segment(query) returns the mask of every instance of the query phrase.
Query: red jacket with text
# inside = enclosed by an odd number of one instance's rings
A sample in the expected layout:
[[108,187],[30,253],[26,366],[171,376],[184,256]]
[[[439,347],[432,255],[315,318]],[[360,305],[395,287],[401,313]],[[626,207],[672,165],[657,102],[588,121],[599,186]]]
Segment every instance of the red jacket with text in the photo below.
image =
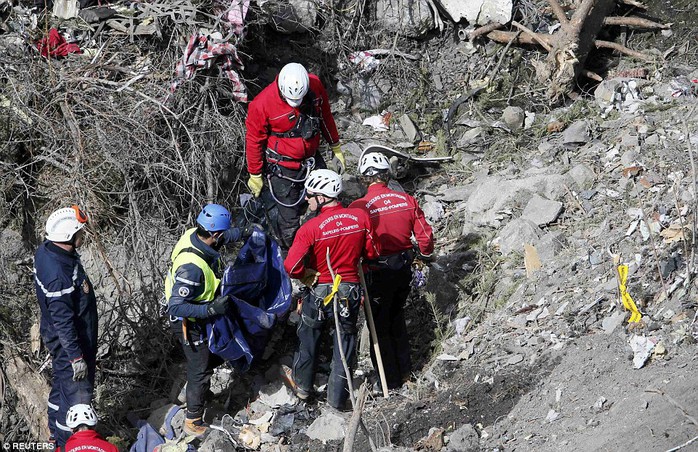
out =
[[414,198],[407,194],[389,189],[385,183],[375,183],[368,187],[367,195],[351,203],[350,208],[358,208],[368,212],[375,235],[376,240],[380,244],[381,256],[389,256],[412,248],[411,238],[414,233],[421,254],[428,256],[433,252],[434,244],[432,229],[425,219],[424,214]]
[[93,430],[83,430],[73,434],[67,441],[65,446],[62,450],[65,452],[119,452],[117,447],[103,439],[100,434]]
[[[300,169],[300,161],[314,156],[319,147],[321,134],[328,143],[333,144],[339,142],[339,134],[331,110],[327,92],[318,77],[309,73],[309,90],[302,105],[297,108],[289,106],[281,95],[278,88],[278,78],[259,93],[249,105],[246,121],[246,156],[248,173],[256,175],[262,173],[266,148],[270,149],[282,156],[292,159],[294,161],[278,161],[280,165],[293,169]],[[318,133],[307,139],[300,137],[281,137],[273,134],[283,134],[291,131],[298,122],[302,111],[320,119]]]
[[323,284],[332,283],[332,279],[326,263],[326,253],[329,248],[331,263],[334,271],[342,276],[342,282],[357,283],[359,279],[357,267],[360,258],[375,259],[379,256],[379,251],[373,237],[370,220],[367,214],[360,209],[346,208],[339,205],[331,207],[323,207],[320,214],[316,217],[309,220],[300,227],[283,265],[292,278],[298,279],[302,277],[306,269],[315,269],[321,273],[317,282]]

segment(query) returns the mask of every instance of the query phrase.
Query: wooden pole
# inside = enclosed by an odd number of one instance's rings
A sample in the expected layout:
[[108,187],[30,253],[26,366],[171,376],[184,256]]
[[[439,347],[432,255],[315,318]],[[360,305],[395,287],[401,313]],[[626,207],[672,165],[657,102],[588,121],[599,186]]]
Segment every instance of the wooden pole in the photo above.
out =
[[358,272],[362,288],[364,292],[365,299],[364,302],[364,306],[366,317],[373,343],[374,351],[376,358],[381,385],[384,397],[389,399],[388,387],[379,344],[370,302],[370,298],[362,267],[362,263],[360,260],[358,267]]
[[[341,344],[341,326],[339,322],[337,294],[335,293],[333,300],[333,307],[337,342],[336,346],[339,346],[340,355],[345,372],[345,377],[347,378],[348,386],[352,407],[356,412],[357,404],[353,391],[353,381],[345,354]],[[375,445],[366,426],[361,420],[359,415],[358,423],[368,438],[370,450],[372,451],[376,451]],[[326,249],[326,256],[327,266],[333,281],[334,281],[335,274],[331,264],[329,247]]]

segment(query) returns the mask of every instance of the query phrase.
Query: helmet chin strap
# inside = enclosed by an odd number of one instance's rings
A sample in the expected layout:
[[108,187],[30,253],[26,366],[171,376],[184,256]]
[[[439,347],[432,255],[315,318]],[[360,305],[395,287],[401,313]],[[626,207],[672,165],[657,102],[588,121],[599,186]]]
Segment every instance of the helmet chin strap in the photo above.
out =
[[[322,207],[323,207],[337,200],[336,198],[331,198],[325,197],[323,194],[323,198],[327,200],[321,203],[317,202],[317,206],[314,213],[314,217],[318,216],[320,214]],[[317,194],[316,197],[317,199]]]
[[68,242],[65,242],[66,244],[70,246],[74,249],[76,249],[76,241],[79,231],[76,231]]
[[224,243],[223,243],[221,239],[223,238],[224,234],[221,234],[215,238],[215,242],[213,243],[212,248],[217,251],[222,247]]

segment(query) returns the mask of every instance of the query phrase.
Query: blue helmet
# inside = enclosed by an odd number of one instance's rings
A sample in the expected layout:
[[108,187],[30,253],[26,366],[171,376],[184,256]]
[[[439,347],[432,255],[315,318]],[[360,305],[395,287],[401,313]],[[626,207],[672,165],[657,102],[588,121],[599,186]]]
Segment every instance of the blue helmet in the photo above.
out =
[[224,207],[217,204],[207,204],[202,210],[197,219],[197,223],[204,229],[209,232],[215,232],[228,230],[231,225],[231,213]]

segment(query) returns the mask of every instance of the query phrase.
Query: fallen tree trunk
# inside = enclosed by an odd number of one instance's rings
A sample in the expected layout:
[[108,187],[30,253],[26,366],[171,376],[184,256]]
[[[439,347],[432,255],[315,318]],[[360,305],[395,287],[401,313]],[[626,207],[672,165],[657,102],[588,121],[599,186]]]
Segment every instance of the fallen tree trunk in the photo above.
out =
[[[497,30],[486,33],[486,37],[496,42],[505,44],[511,41],[514,45],[539,45],[538,41],[528,34],[522,33],[517,36],[517,32]],[[553,35],[538,33],[538,38],[551,45],[554,39]]]
[[554,100],[574,92],[577,77],[581,75],[588,55],[594,46],[595,39],[602,27],[605,18],[613,9],[615,4],[614,0],[584,0],[577,9],[568,23],[562,25],[561,29],[557,34],[544,65],[539,62],[536,66],[537,74],[540,81],[549,85],[548,92],[548,97]]
[[19,415],[23,417],[30,430],[31,437],[36,440],[45,440],[49,437],[47,413],[47,403],[50,387],[46,380],[20,357],[5,347],[3,353],[4,371],[7,377],[7,383],[17,394],[18,402],[16,409]]
[[643,61],[653,61],[654,57],[628,48],[620,44],[595,39],[603,26],[623,26],[639,28],[664,29],[670,26],[637,17],[608,17],[615,5],[615,0],[583,0],[569,19],[557,0],[547,0],[553,13],[560,23],[560,30],[553,35],[537,33],[520,23],[512,20],[511,25],[518,28],[518,32],[499,30],[501,24],[493,23],[472,31],[469,35],[472,39],[485,34],[490,39],[504,44],[535,45],[543,47],[549,54],[544,61],[536,61],[532,63],[536,70],[538,79],[549,87],[547,94],[550,99],[556,100],[563,96],[573,94],[578,76],[583,76],[599,81],[603,78],[585,68],[585,63],[589,54],[593,48],[603,48],[610,49]]
[[[548,45],[552,45],[555,39],[554,35],[538,33],[521,33],[497,30],[487,33],[487,37],[493,41],[505,44],[511,42],[518,45],[542,45],[541,41]],[[605,48],[614,50],[622,54],[644,61],[653,61],[655,58],[651,55],[636,51],[617,43],[600,40],[595,40],[593,45],[597,48]]]

